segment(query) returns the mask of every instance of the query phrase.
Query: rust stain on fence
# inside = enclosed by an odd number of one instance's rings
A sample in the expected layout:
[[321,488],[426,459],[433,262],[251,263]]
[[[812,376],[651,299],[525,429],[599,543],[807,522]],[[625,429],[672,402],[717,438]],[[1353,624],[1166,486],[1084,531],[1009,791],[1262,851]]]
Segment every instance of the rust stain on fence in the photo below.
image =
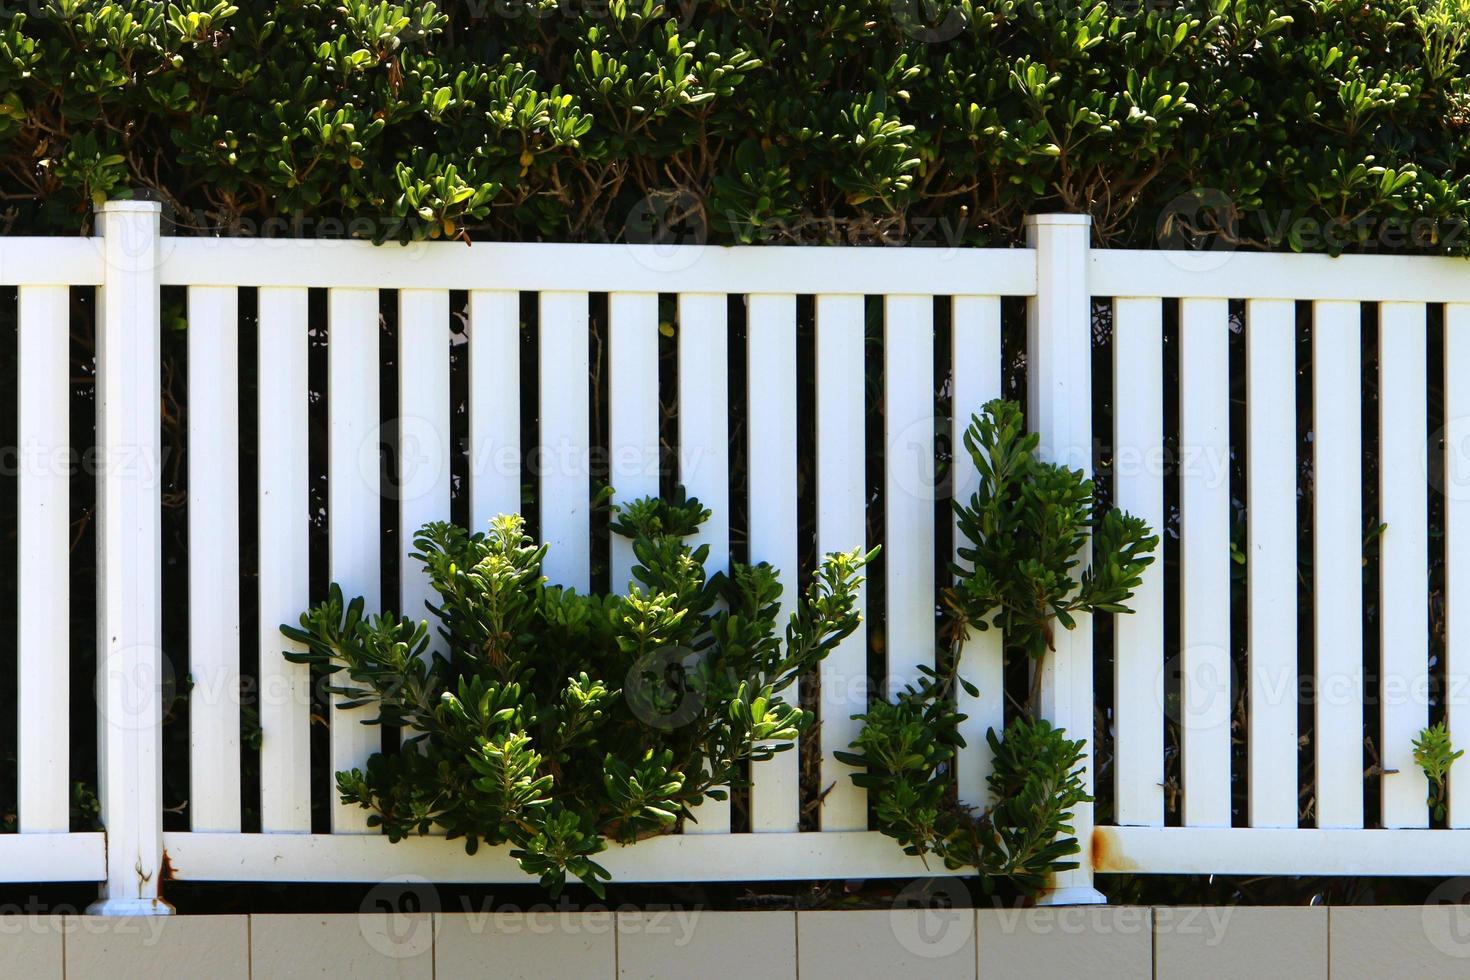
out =
[[162,852],[159,872],[158,893],[161,900],[164,890],[168,882],[176,879],[176,872],[172,864],[170,856],[166,848]]
[[1121,846],[1116,837],[1114,829],[1109,827],[1095,827],[1091,839],[1092,858],[1094,867],[1097,872],[1119,873],[1138,870],[1138,865],[1122,853]]

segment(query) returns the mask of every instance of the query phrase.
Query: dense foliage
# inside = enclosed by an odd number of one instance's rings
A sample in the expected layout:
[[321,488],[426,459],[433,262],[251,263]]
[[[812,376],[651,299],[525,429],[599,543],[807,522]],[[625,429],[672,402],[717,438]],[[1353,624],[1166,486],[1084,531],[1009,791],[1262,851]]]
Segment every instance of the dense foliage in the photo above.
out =
[[874,0],[737,3],[724,0],[468,0],[460,3],[278,0],[232,6],[219,0],[39,0],[0,11],[0,188],[14,230],[68,232],[84,226],[91,201],[139,190],[165,200],[178,227],[228,233],[589,240],[896,241],[945,244],[1014,241],[1029,210],[1089,211],[1101,243],[1226,242],[1248,246],[1470,250],[1460,224],[1470,213],[1470,86],[1464,81],[1470,0]]
[[635,581],[627,595],[590,595],[547,584],[540,570],[548,546],[532,544],[518,516],[499,517],[484,534],[442,523],[426,524],[414,541],[440,603],[430,606],[442,643],[432,642],[428,622],[389,613],[365,617],[361,598],[345,603],[339,588],[284,632],[308,648],[288,657],[340,676],[332,688],[344,706],[374,709],[365,722],[404,727],[403,752],[373,755],[364,769],[337,774],[341,799],[373,811],[368,821],[397,839],[438,828],[475,851],[480,843],[509,844],[522,867],[558,892],[570,872],[598,892],[609,873],[593,859],[611,840],[626,843],[673,830],[706,798],[725,799],[727,787],[741,782],[741,763],[788,749],[813,717],[777,696],[857,627],[860,552],[828,555],[784,628],[778,623],[782,586],[770,565],[735,565],[729,574],[705,575],[708,545],[692,546],[687,540],[710,514],[695,499],[638,500],[624,507],[612,530],[633,540]]
[[[1037,459],[1038,436],[1026,433],[1018,404],[995,399],[973,418],[963,440],[980,478],[969,502],[954,501],[958,532],[968,543],[959,547],[955,585],[945,590],[949,645],[940,652],[939,665],[891,702],[875,702],[861,718],[863,728],[845,760],[863,769],[852,778],[872,794],[878,828],[914,855],[936,854],[949,869],[974,868],[987,890],[1003,878],[1027,893],[1041,890],[1053,873],[1077,866],[1063,859],[1079,849],[1069,822],[1077,804],[1089,801],[1081,771],[1085,742],[1024,713],[1007,724],[1004,733],[986,732],[994,757],[986,808],[958,799],[954,768],[957,750],[965,745],[955,698],[957,687],[979,693],[958,671],[962,647],[971,630],[1003,629],[1005,646],[1025,657],[1034,674],[1029,709],[1034,709],[1041,660],[1055,649],[1054,628],[1074,629],[1077,612],[1129,614],[1128,602],[1159,541],[1143,520],[1112,508],[1094,516],[1094,486],[1081,472]],[[1090,566],[1078,573],[1081,555],[1090,538],[1094,551]]]

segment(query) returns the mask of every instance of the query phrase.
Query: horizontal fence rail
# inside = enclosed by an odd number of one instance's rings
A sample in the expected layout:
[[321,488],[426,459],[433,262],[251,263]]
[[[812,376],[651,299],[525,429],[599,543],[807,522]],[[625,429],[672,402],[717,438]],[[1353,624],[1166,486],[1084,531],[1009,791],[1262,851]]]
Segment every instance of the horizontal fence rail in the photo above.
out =
[[[1099,798],[1076,813],[1081,866],[1054,881],[1049,902],[1099,902],[1094,873],[1411,874],[1470,871],[1470,764],[1454,766],[1444,827],[1434,826],[1411,742],[1434,716],[1469,733],[1470,518],[1461,473],[1470,368],[1470,266],[1452,258],[1092,251],[1085,217],[1034,217],[1026,249],[901,249],[344,242],[161,238],[156,205],[106,204],[99,238],[0,240],[0,286],[17,286],[17,444],[53,451],[97,450],[96,592],[98,795],[106,835],[72,829],[67,737],[75,681],[54,628],[77,602],[67,477],[22,466],[17,481],[17,834],[0,834],[0,880],[100,880],[103,912],[165,911],[159,881],[372,881],[403,873],[449,882],[526,881],[508,854],[428,837],[392,844],[335,797],[334,771],[364,765],[383,737],[347,709],[315,710],[309,669],[286,661],[278,624],[294,621],[326,579],[375,607],[421,610],[431,591],[411,555],[414,528],[460,515],[476,528],[503,511],[533,513],[554,583],[626,585],[634,556],[594,515],[592,455],[603,454],[618,501],[683,485],[715,514],[700,532],[716,571],[738,557],[780,568],[789,604],[804,555],[882,544],[864,599],[868,621],[818,668],[814,789],[796,751],[753,766],[742,810],[710,800],[683,832],[605,855],[616,880],[646,881],[901,877],[943,874],[871,829],[867,797],[834,754],[850,745],[869,697],[892,697],[935,660],[937,600],[960,542],[947,503],[972,493],[977,475],[958,442],[965,423],[992,397],[1022,398],[1045,457],[1097,474],[1103,498],[1145,519],[1165,540],[1125,616],[1081,617],[1044,662],[1040,713],[1106,750],[1107,766],[1085,776]],[[1001,636],[994,630],[966,637],[961,652],[966,748],[955,764],[961,799],[984,807],[990,759],[984,733],[1007,719]],[[124,464],[159,458],[159,408],[167,370],[183,372],[187,560],[165,568],[160,466]],[[162,623],[187,615],[187,826],[166,820],[161,731],[170,686]],[[72,446],[69,330],[78,289],[96,306],[96,447]],[[186,326],[172,362],[163,297],[178,297]],[[1440,650],[1429,618],[1436,589],[1446,640]],[[325,729],[325,756],[313,764],[313,730]]]

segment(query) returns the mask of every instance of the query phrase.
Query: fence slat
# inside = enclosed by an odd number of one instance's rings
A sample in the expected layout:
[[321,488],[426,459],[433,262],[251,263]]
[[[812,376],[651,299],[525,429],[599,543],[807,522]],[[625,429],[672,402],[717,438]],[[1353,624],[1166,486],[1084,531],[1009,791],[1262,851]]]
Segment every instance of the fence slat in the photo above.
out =
[[[370,289],[334,289],[329,291],[328,374],[329,431],[328,498],[330,578],[341,586],[346,599],[362,595],[367,610],[381,609],[381,574],[379,430],[380,426],[379,378],[380,356],[378,292]],[[380,728],[361,723],[372,716],[364,709],[342,710],[334,695],[330,723],[332,799],[337,800],[335,772],[364,767],[369,756],[380,748]],[[368,832],[366,809],[335,802],[332,808],[332,832]],[[333,679],[340,687],[352,684],[339,673]]]
[[550,582],[585,591],[590,585],[590,512],[591,494],[587,464],[589,441],[589,403],[588,294],[584,292],[545,292],[540,294],[540,339],[539,362],[540,447],[536,459],[539,470],[541,540],[550,546],[542,569]]
[[[609,295],[609,362],[608,391],[610,480],[618,502],[623,503],[660,494],[658,294],[654,293],[613,293]],[[615,533],[610,540],[610,585],[620,593],[628,588],[635,562],[631,540]]]
[[[864,298],[859,295],[819,295],[816,299],[816,347],[817,547],[819,556],[866,546],[864,411]],[[867,646],[866,625],[862,625],[825,658],[820,668],[821,788],[828,791],[823,801],[820,825],[826,831],[867,829],[867,793],[851,783],[852,768],[834,758],[834,751],[847,751],[861,727],[849,717],[855,705],[864,705],[867,697],[866,670]],[[866,589],[860,594],[858,610],[865,610]]]
[[885,297],[884,383],[885,465],[884,491],[885,517],[885,644],[887,669],[884,695],[891,699],[922,679],[919,666],[933,667],[936,641],[935,596],[934,424],[933,297],[905,295]]
[[[953,299],[951,339],[953,372],[951,450],[953,457],[953,498],[966,504],[978,486],[978,472],[964,446],[963,437],[972,417],[979,414],[986,403],[1001,396],[1001,298],[993,296],[961,296]],[[985,735],[993,727],[998,733],[1004,728],[1004,685],[1003,636],[997,628],[982,632],[973,631],[963,640],[958,667],[959,675],[978,687],[978,695],[973,697],[960,687],[955,693],[959,710],[967,716],[959,730],[966,743],[956,762],[959,798],[977,807],[989,803],[987,779],[992,769],[992,754]],[[955,527],[954,560],[959,561],[958,550],[964,543]]]
[[1247,480],[1249,708],[1248,819],[1252,827],[1296,827],[1298,823],[1297,508],[1296,405],[1296,326],[1294,302],[1277,300],[1251,300],[1246,307],[1247,379]]
[[1322,301],[1314,304],[1313,350],[1314,508],[1312,573],[1314,600],[1316,693],[1315,729],[1317,825],[1320,829],[1363,826],[1362,572],[1361,437],[1361,400],[1360,305],[1355,302]]
[[16,703],[18,715],[17,781],[19,830],[23,833],[66,832],[69,828],[69,644],[63,624],[69,622],[69,477],[64,455],[69,446],[69,288],[23,285],[19,288],[18,367],[18,445],[21,453],[17,492],[17,650],[19,669]]
[[470,389],[469,410],[471,531],[485,531],[490,520],[501,513],[520,513],[522,491],[520,417],[520,297],[518,292],[478,290],[470,292],[469,359]]
[[188,503],[189,547],[188,558],[190,710],[190,820],[193,831],[237,832],[241,826],[239,666],[240,650],[240,554],[238,367],[238,291],[231,287],[190,287],[188,291]]
[[[747,458],[749,553],[751,563],[768,562],[779,571],[783,588],[778,628],[782,633],[799,597],[797,422],[796,297],[789,294],[761,294],[748,298],[747,355]],[[755,832],[793,832],[799,829],[800,781],[798,745],[752,767],[751,824]],[[779,695],[789,702],[798,700],[795,685]]]
[[[1470,733],[1470,304],[1447,304],[1444,311],[1443,444],[1441,451],[1441,487],[1444,497],[1446,658],[1444,699],[1447,728],[1462,745]],[[1447,824],[1452,828],[1470,828],[1470,752],[1452,763]]]
[[410,289],[399,291],[398,370],[398,439],[400,583],[400,612],[415,620],[430,620],[430,649],[443,650],[436,621],[424,604],[437,599],[424,564],[414,559],[414,535],[426,522],[451,520],[450,339],[450,312],[448,291]]
[[1182,767],[1184,787],[1183,822],[1191,826],[1229,826],[1231,822],[1230,781],[1230,563],[1228,302],[1222,299],[1181,300],[1181,479],[1181,691]]
[[1426,307],[1421,303],[1384,303],[1380,308],[1379,368],[1380,430],[1380,521],[1387,525],[1380,539],[1381,569],[1380,652],[1381,764],[1388,773],[1381,779],[1383,827],[1428,827],[1427,780],[1413,758],[1412,743],[1429,721],[1428,550],[1428,491],[1423,463],[1427,434],[1425,387],[1427,379],[1427,336]]
[[261,748],[260,781],[262,831],[285,833],[311,830],[309,713],[311,681],[309,667],[285,661],[282,651],[304,652],[304,646],[288,640],[279,632],[282,624],[295,624],[309,602],[309,482],[308,291],[303,288],[262,287],[258,292],[258,607]]
[[[728,571],[730,514],[728,445],[729,425],[727,300],[725,294],[679,294],[678,299],[679,480],[691,496],[699,498],[713,514],[691,543],[710,546],[706,567],[709,574]],[[730,801],[707,799],[694,813],[695,820],[684,828],[688,833],[728,833],[730,829]]]
[[[1164,819],[1164,567],[1161,544],[1129,604],[1134,613],[1114,617],[1115,811],[1118,825],[1162,826]],[[1162,543],[1165,520],[1163,488],[1163,379],[1162,300],[1155,298],[1118,298],[1114,305],[1113,350],[1114,499],[1116,506],[1146,521]]]

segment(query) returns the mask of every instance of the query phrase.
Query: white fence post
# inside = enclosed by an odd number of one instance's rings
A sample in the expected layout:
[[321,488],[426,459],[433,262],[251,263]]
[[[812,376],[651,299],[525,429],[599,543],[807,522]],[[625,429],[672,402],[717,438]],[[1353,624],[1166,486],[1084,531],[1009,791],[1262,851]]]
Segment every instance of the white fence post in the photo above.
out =
[[[1030,215],[1026,222],[1028,244],[1036,251],[1037,292],[1027,311],[1028,422],[1039,435],[1042,457],[1092,475],[1091,378],[1091,298],[1088,282],[1090,218],[1083,214]],[[1043,659],[1040,715],[1087,743],[1085,785],[1090,794],[1094,784],[1091,750],[1093,741],[1093,648],[1090,616],[1077,615],[1075,630],[1056,630],[1056,649]],[[1078,805],[1072,822],[1081,850],[1074,858],[1080,867],[1057,875],[1039,902],[1051,905],[1094,904],[1106,901],[1093,885],[1092,845],[1093,805]]]
[[160,480],[160,289],[159,285],[160,205],[151,202],[113,201],[99,207],[105,279],[99,293],[96,349],[98,478],[97,546],[99,799],[107,838],[107,876],[99,900],[87,909],[92,915],[170,914],[173,909],[159,897],[162,850],[161,733],[162,706]]

